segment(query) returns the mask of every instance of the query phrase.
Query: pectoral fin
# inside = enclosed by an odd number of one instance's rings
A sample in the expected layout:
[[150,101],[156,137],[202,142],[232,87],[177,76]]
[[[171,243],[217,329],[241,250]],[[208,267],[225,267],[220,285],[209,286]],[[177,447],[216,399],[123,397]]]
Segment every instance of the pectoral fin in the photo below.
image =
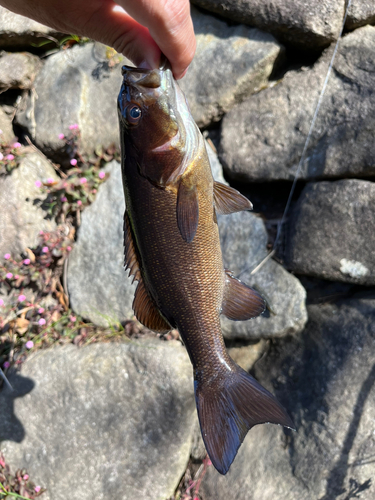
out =
[[222,313],[229,319],[237,321],[244,320],[259,316],[265,309],[266,304],[261,295],[255,290],[251,288],[234,277],[230,270],[225,270],[226,275],[226,279],[224,295],[222,306]]
[[141,277],[136,290],[133,305],[133,309],[138,321],[148,328],[157,332],[166,332],[172,329],[169,324],[161,315],[154,301],[147,291],[142,278]]
[[189,243],[193,241],[197,230],[199,217],[198,193],[195,185],[189,186],[185,181],[181,180],[178,191],[177,202],[177,222],[181,236],[185,241]]
[[249,200],[236,190],[226,185],[216,181],[214,181],[214,186],[213,191],[215,207],[218,214],[228,214],[237,212],[245,210],[252,210],[252,204]]
[[136,247],[133,236],[130,222],[128,213],[125,210],[124,219],[124,224],[123,228],[124,232],[124,239],[125,261],[124,259],[125,270],[129,269],[129,277],[133,276],[133,283],[136,279],[138,282],[141,278],[140,268],[137,254]]

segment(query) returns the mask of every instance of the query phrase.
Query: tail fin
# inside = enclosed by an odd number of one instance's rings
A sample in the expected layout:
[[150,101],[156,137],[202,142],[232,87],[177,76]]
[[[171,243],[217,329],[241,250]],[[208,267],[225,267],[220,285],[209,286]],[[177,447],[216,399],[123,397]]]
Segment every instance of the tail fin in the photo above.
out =
[[229,469],[246,434],[254,425],[262,423],[270,423],[279,424],[290,428],[294,428],[293,422],[284,409],[272,394],[262,387],[254,378],[232,361],[230,368],[223,373],[218,373],[216,377],[212,377],[205,381],[202,372],[197,372],[195,383],[195,395],[202,436],[209,456],[213,464],[220,474],[225,475]]

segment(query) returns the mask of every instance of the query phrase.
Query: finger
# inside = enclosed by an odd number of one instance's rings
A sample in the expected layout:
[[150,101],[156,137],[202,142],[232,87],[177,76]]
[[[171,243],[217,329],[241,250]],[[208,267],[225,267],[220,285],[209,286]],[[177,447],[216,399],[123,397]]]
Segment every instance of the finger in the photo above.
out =
[[119,0],[119,4],[124,7],[127,13],[135,19],[142,25],[149,29],[150,34],[171,64],[175,78],[181,78],[192,60],[195,52],[196,44],[192,20],[190,14],[190,5],[189,0]]

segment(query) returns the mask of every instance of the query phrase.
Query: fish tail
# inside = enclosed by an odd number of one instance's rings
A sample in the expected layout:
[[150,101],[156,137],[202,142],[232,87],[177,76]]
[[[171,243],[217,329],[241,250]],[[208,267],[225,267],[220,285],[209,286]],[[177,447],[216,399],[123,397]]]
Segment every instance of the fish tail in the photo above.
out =
[[279,424],[291,428],[295,426],[285,410],[271,393],[264,388],[250,375],[231,360],[231,364],[220,372],[216,371],[214,376],[207,376],[204,370],[195,369],[195,398],[202,435],[208,454],[215,468],[223,475],[227,473],[247,432],[256,424],[265,423]]

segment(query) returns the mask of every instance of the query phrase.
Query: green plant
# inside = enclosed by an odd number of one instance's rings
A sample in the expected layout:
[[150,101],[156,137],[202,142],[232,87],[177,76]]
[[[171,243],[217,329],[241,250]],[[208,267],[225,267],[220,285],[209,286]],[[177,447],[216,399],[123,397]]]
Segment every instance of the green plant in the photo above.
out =
[[29,475],[25,469],[18,469],[13,475],[10,471],[9,467],[5,461],[4,455],[0,451],[0,499],[17,498],[26,500],[29,499],[34,499],[40,496],[47,490],[31,481]]

